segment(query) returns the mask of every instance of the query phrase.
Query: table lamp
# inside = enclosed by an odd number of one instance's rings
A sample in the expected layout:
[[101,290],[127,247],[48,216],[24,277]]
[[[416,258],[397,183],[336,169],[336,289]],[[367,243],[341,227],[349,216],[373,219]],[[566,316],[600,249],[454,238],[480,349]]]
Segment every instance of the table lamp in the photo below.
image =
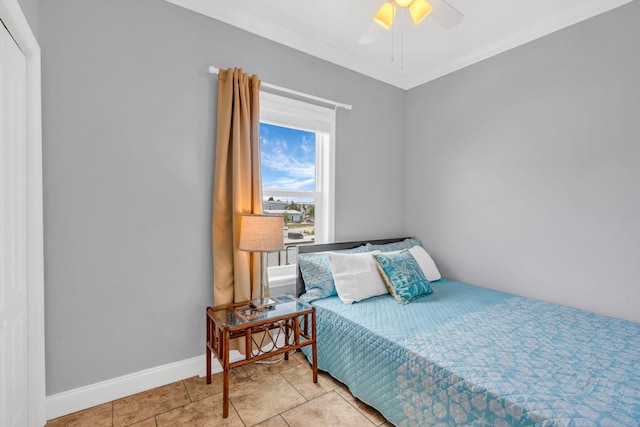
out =
[[272,252],[279,251],[284,249],[284,226],[283,217],[271,215],[243,214],[241,216],[239,249],[248,252],[258,252],[262,253],[261,264],[260,298],[251,300],[251,307],[258,309],[268,309],[276,305],[274,300],[265,297],[265,289],[267,285],[267,256],[268,252]]

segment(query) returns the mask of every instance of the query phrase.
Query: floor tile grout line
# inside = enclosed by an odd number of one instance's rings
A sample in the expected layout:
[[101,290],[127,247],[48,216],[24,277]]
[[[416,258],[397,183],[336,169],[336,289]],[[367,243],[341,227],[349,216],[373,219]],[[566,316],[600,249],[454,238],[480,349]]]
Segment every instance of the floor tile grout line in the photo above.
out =
[[[311,399],[307,399],[297,387],[292,383],[283,375],[282,375],[287,382],[300,394],[308,401],[295,407],[300,406],[318,398],[326,395],[331,392],[333,392],[337,395],[359,413],[368,421],[373,425],[377,427],[382,425],[387,421],[385,417],[383,424],[377,424],[367,416],[364,412],[347,400],[336,391],[346,385],[340,382],[341,385],[337,387]],[[346,388],[349,393],[351,393],[348,388]],[[295,408],[292,408],[286,411],[288,411]],[[336,382],[340,380],[335,379]],[[281,374],[286,371],[282,371]],[[289,369],[293,369],[293,367]]]
[[192,397],[188,387],[187,386],[185,382],[185,379],[182,379],[181,381],[187,392],[187,395],[191,403],[194,403],[194,401]]
[[184,379],[179,381],[182,384],[184,391],[185,392],[190,403],[194,403],[191,400],[191,398],[187,387],[186,386],[185,382],[184,384]]
[[284,421],[287,426],[287,427],[291,427],[291,426],[287,421],[283,415],[283,413],[278,414],[278,416]]
[[[298,393],[302,395],[305,400],[306,401],[302,403],[294,406],[277,415],[279,415],[284,419],[283,413],[288,412],[298,408],[311,402],[330,393],[335,392],[335,389],[326,392],[313,398],[314,399],[308,399],[303,395],[299,392]],[[297,388],[296,391],[298,391]],[[289,425],[288,422],[287,425]]]
[[[250,426],[247,425],[242,418],[239,411],[235,410],[244,426],[245,427],[252,427],[275,417],[280,416],[285,422],[289,427],[289,425],[286,421],[282,415],[285,412],[289,411],[309,402],[309,400],[285,377],[282,374],[283,371],[278,371],[280,372],[271,373],[262,377],[261,376],[258,380],[278,375],[296,391],[305,401],[305,402],[290,408],[267,419],[259,422]],[[229,400],[230,404],[235,407],[230,398]],[[253,382],[254,380],[250,381]]]
[[[230,386],[228,399],[230,406],[232,406],[243,426],[243,427],[247,427],[246,423],[233,403],[231,399],[231,388]],[[242,384],[242,385],[251,383],[255,381],[251,375],[249,375],[245,369],[247,365],[239,367],[245,374],[248,379],[249,379],[246,383]]]
[[[256,379],[246,373],[245,367],[238,367],[245,373],[247,382],[237,385],[236,387],[246,384],[250,384],[261,379],[271,377],[278,375],[302,397],[303,402],[272,416],[272,418],[277,416],[289,427],[291,426],[284,417],[284,414],[331,393],[338,395],[342,401],[346,402],[351,408],[356,410],[362,416],[373,426],[380,426],[385,425],[389,422],[384,417],[381,423],[371,419],[357,405],[358,399],[354,396],[351,402],[338,391],[343,391],[351,393],[345,385],[338,380],[334,380],[335,387],[331,390],[327,390],[319,395],[312,398],[307,398],[299,388],[283,374],[288,371],[292,371],[306,365],[303,361],[290,359],[293,363],[285,369],[279,370],[275,372],[261,372],[266,375]],[[198,399],[194,398],[197,388],[194,388],[194,395],[190,392],[187,378],[178,381],[180,381],[187,399],[177,406],[160,412],[146,418],[135,422],[149,421],[153,418],[154,425],[158,427],[158,421],[157,417],[170,412],[179,410],[197,403],[208,398],[212,398],[221,394],[221,391],[204,396]],[[112,427],[115,427],[115,403],[121,399],[117,399],[109,402],[111,412],[110,415]],[[232,408],[236,413],[243,427],[251,427],[242,418],[235,405],[230,401]],[[199,384],[193,383],[192,386],[199,386]]]
[[[233,368],[233,370],[237,369],[241,369],[245,374],[245,378],[249,379],[246,382],[234,385],[230,374],[230,391],[235,388],[254,381],[251,376],[247,375],[245,370],[243,366],[239,367]],[[205,395],[201,397],[194,400],[190,392],[189,391],[189,387],[187,387],[185,382],[185,387],[187,388],[187,392],[192,403],[199,402],[207,398],[223,393],[222,389],[212,394]],[[216,375],[222,375],[222,372],[212,375],[212,384],[214,379]],[[193,377],[190,377],[182,380],[183,382]],[[205,384],[206,387],[211,386],[211,384]]]
[[[188,399],[189,397],[189,402],[175,407],[161,412],[156,413],[147,418],[134,422],[135,423],[125,425],[125,427],[129,426],[138,422],[141,422],[149,419],[154,418],[154,422],[156,423],[156,427],[157,427],[157,416],[165,414],[192,404],[194,402],[190,402],[190,400],[188,390],[186,390],[186,387],[183,382],[183,385],[187,394]],[[111,424],[115,427],[115,421]],[[157,388],[164,387],[162,386],[158,387],[155,388]],[[180,380],[181,383],[184,380]],[[149,390],[153,390],[155,389],[151,389]]]
[[243,427],[247,427],[247,425],[241,416],[240,413],[235,406],[231,400],[230,398],[229,400],[229,404],[233,409],[242,423]]
[[[374,426],[379,426],[379,424],[377,424],[373,421],[357,407],[341,395],[341,394],[336,391],[337,389],[334,389],[334,390],[338,396],[354,409],[359,413],[368,421]],[[340,387],[337,388],[339,389]]]
[[303,404],[304,404],[310,401],[296,386],[283,375],[282,376],[282,372],[277,373],[290,385],[292,386],[297,393],[301,396],[302,396],[305,401]]
[[[258,379],[263,379],[271,376],[278,375],[286,381],[305,401],[286,410],[266,420],[261,421],[254,425],[256,425],[268,420],[276,416],[280,416],[289,427],[290,425],[286,420],[283,415],[286,412],[290,411],[308,403],[311,401],[316,399],[327,394],[335,391],[335,389],[329,391],[311,399],[307,399],[296,386],[287,379],[282,373],[287,370],[295,368],[300,365],[295,366],[290,368],[279,372],[272,373]],[[243,423],[244,427],[248,427],[244,421],[240,415],[239,411],[236,410],[236,412]],[[231,406],[233,404],[230,398]]]
[[[306,400],[306,402],[289,409],[286,412],[303,405],[312,401],[318,398],[326,395],[332,392],[336,393],[341,398],[346,401],[336,390],[337,390],[343,386],[338,386],[333,389],[319,395],[311,399],[307,399],[307,397],[291,382],[281,373],[285,371],[283,371],[279,372],[284,379]],[[363,413],[358,408],[354,407],[355,409],[374,425],[376,425]],[[346,402],[353,407],[348,401]],[[336,382],[340,380],[335,379]],[[344,385],[341,382],[339,383]],[[330,378],[334,379],[333,377]]]
[[363,413],[359,409],[354,407],[343,397],[335,390],[341,387],[336,387],[338,388],[326,392],[311,399],[299,405],[294,406],[279,414],[288,426],[291,426],[286,420],[283,414],[286,412],[289,412],[306,404],[316,400],[329,394],[334,393],[352,407],[368,421],[372,426],[379,427],[385,424],[387,420],[379,425],[376,424],[372,421]]
[[154,425],[157,427],[157,422],[156,417],[154,414],[153,416],[146,418],[142,420],[137,421],[130,424],[125,425],[124,427],[129,427],[138,423],[153,419]]

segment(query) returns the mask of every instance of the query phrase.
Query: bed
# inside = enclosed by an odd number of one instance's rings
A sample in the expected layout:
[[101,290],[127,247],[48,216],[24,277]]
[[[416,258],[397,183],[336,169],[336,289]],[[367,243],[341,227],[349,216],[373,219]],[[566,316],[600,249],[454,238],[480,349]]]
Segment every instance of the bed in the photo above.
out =
[[[398,304],[389,294],[373,297],[350,305],[344,304],[336,295],[316,300],[318,367],[349,387],[352,394],[378,410],[395,426],[489,425],[494,426],[640,426],[640,324],[479,287],[442,278],[431,283],[434,293],[417,297],[406,305]],[[299,247],[299,254],[349,249],[363,246],[365,242],[345,243]],[[299,269],[297,288],[298,297],[305,292],[305,284]],[[396,242],[402,239],[372,241],[380,245]]]

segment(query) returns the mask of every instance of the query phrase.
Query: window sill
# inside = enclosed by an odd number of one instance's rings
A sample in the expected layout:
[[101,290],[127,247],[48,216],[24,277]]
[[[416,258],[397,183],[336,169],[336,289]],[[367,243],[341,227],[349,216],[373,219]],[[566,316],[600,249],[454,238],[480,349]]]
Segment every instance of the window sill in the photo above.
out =
[[269,288],[272,289],[294,285],[295,285],[296,281],[296,265],[291,265],[277,266],[273,267],[269,267],[268,274]]

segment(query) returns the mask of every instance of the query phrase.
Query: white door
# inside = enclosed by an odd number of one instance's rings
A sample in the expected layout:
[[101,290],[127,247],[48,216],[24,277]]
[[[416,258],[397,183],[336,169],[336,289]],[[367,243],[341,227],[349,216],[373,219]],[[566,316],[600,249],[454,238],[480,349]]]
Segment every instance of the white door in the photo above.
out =
[[0,24],[0,426],[28,426],[28,352],[27,297],[27,155],[26,132],[26,62],[25,57],[4,26]]

